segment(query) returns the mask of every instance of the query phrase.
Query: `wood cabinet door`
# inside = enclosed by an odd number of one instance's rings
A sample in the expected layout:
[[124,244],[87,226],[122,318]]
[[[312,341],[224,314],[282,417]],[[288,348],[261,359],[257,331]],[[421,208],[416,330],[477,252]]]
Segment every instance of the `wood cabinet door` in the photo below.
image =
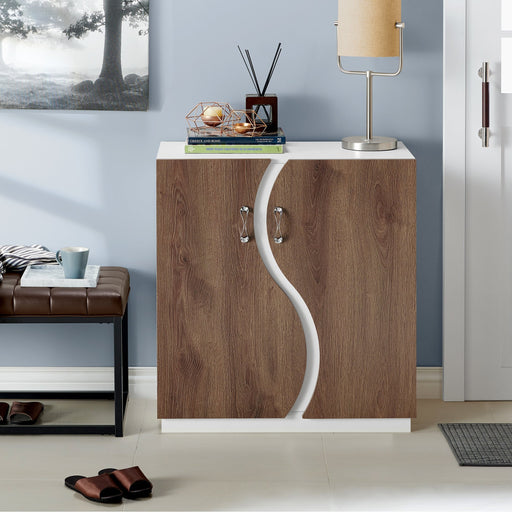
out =
[[267,273],[255,244],[252,214],[248,223],[250,243],[240,243],[242,220],[239,209],[243,206],[253,207],[258,186],[270,160],[197,160],[159,160],[157,168],[157,260],[158,418],[278,418],[286,416],[298,396],[304,375],[306,358],[304,336],[299,319],[289,300]]
[[269,206],[269,233],[273,234],[275,225],[272,210],[277,205],[284,209],[283,225],[284,243],[272,247],[275,257],[283,272],[300,293],[310,309],[318,331],[320,347],[320,371],[316,389],[304,418],[406,418],[415,416],[416,377],[416,188],[415,160],[338,160],[334,161],[289,161],[281,172],[274,187]]

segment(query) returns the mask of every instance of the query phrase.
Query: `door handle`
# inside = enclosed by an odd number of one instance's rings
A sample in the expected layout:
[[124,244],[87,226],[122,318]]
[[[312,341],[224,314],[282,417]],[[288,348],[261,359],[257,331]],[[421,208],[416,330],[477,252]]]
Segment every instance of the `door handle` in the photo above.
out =
[[250,237],[248,231],[248,222],[249,214],[251,210],[248,206],[242,206],[240,209],[240,213],[242,220],[242,227],[240,231],[240,239],[241,243],[247,243],[250,241]]
[[276,228],[274,236],[274,242],[277,244],[282,244],[284,240],[284,238],[282,232],[281,224],[284,211],[282,207],[276,206],[273,211],[276,223]]
[[489,130],[490,122],[490,116],[489,112],[490,108],[489,85],[489,78],[490,74],[488,62],[483,62],[481,67],[478,72],[478,76],[482,79],[482,127],[479,131],[478,134],[482,141],[482,147],[489,147],[490,129]]

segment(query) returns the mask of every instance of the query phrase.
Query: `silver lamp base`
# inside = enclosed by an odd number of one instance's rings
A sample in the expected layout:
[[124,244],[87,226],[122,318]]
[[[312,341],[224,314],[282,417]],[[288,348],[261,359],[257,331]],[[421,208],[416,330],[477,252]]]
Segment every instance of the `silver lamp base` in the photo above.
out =
[[369,139],[363,136],[353,136],[342,139],[342,147],[343,149],[359,151],[384,151],[397,149],[397,139],[389,137],[376,136]]

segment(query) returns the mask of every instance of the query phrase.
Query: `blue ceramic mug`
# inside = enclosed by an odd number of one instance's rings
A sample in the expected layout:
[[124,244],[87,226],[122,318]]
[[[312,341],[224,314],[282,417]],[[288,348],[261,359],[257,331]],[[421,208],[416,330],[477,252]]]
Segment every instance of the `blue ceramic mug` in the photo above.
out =
[[63,267],[65,278],[70,279],[84,279],[89,253],[89,249],[81,247],[66,247],[56,252],[56,256],[57,262]]

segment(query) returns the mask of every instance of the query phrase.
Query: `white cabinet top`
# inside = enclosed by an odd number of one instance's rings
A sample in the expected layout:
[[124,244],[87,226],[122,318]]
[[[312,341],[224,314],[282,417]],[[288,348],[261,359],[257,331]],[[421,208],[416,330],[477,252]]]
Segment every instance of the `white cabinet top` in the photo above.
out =
[[161,142],[157,158],[159,160],[194,159],[269,159],[276,163],[284,163],[291,159],[308,160],[337,160],[381,159],[386,160],[395,159],[399,160],[404,159],[414,159],[414,157],[401,141],[396,150],[371,152],[367,151],[354,151],[342,149],[341,145],[341,141],[335,142],[290,142],[286,143],[283,154],[185,154],[185,141],[178,142]]

